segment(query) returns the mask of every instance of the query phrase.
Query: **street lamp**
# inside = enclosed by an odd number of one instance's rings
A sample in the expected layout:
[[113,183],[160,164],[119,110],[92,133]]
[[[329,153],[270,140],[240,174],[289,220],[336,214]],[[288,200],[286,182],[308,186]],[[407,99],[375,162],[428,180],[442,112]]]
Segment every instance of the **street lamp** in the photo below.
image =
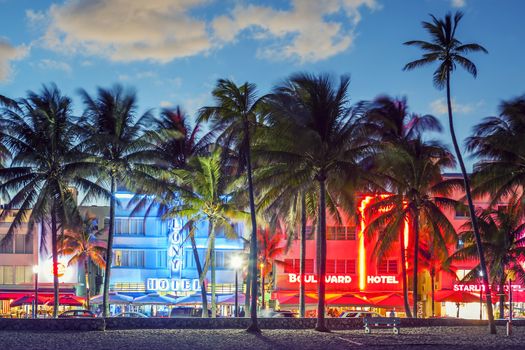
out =
[[265,266],[264,262],[261,262],[260,264],[261,282],[261,310],[264,310],[265,308],[265,297],[264,292],[265,294],[264,285],[265,287],[264,274],[264,266]]
[[34,304],[33,311],[33,318],[37,318],[38,316],[38,280],[39,266],[37,265],[33,265],[33,272],[35,276]]
[[238,270],[242,267],[243,263],[243,261],[242,257],[238,255],[234,255],[231,259],[230,264],[233,269],[234,269],[235,277],[235,301],[234,316],[237,317],[239,316],[238,303]]

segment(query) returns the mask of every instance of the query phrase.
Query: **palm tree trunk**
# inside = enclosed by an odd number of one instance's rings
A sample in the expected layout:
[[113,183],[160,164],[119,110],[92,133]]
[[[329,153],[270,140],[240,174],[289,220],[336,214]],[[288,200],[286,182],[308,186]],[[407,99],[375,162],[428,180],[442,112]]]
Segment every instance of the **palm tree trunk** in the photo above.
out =
[[201,289],[202,309],[202,318],[208,318],[208,314],[207,295],[205,283],[205,276],[203,276],[202,266],[200,260],[195,239],[193,231],[189,233],[193,253],[200,282]]
[[264,310],[265,308],[265,277],[263,269],[261,269],[261,310]]
[[86,306],[89,311],[90,307],[90,294],[89,275],[89,258],[85,258],[84,265],[85,272],[85,276],[86,296]]
[[418,266],[419,244],[419,209],[416,208],[413,218],[414,242],[413,273],[413,314],[416,319],[417,317],[418,289]]
[[245,313],[245,317],[249,317],[250,313],[251,295],[251,271],[248,270],[246,276],[246,282],[245,280],[246,285],[245,296],[245,304],[244,309]]
[[54,319],[58,316],[59,300],[59,289],[58,266],[58,242],[57,214],[56,204],[54,202],[52,206],[51,217],[51,225],[52,247],[52,252],[53,274],[53,287],[54,293],[53,314]]
[[400,240],[399,238],[400,246],[401,267],[402,273],[402,284],[404,299],[404,305],[406,316],[410,319],[412,316],[411,310],[409,304],[407,278],[406,262],[405,249],[404,234],[403,230],[400,230]]
[[217,305],[216,304],[216,270],[215,247],[215,240],[214,225],[212,221],[208,224],[211,226],[209,239],[211,240],[210,245],[210,254],[211,276],[211,306],[212,318],[216,318]]
[[109,301],[109,291],[110,279],[112,260],[112,249],[114,232],[115,210],[116,202],[115,198],[116,188],[116,179],[112,173],[111,180],[111,188],[110,211],[110,215],[108,227],[108,236],[106,256],[106,263],[104,279],[103,296],[103,317],[108,317],[110,308]]
[[322,332],[329,332],[329,330],[325,324],[325,285],[326,263],[326,200],[325,196],[326,188],[326,175],[322,173],[318,175],[319,188],[320,190],[319,215],[319,228],[317,238],[317,262],[318,290],[317,324],[316,325],[315,330]]
[[435,315],[435,272],[433,268],[432,269],[430,274],[431,276],[431,304],[431,314],[433,318]]
[[305,285],[304,281],[305,271],[306,245],[306,203],[305,192],[301,196],[301,223],[300,246],[300,282],[299,299],[299,303],[300,317],[303,318],[305,317]]
[[251,274],[251,296],[250,314],[251,322],[247,330],[250,332],[260,332],[257,319],[257,272],[257,237],[256,232],[257,228],[255,208],[254,191],[252,175],[252,169],[250,151],[250,137],[248,121],[245,116],[244,120],[245,142],[245,149],[247,168],[249,195],[250,212],[252,229],[250,241],[250,250],[249,267]]
[[478,224],[476,219],[475,210],[473,203],[470,186],[470,182],[466,170],[458,143],[456,138],[453,121],[452,108],[451,104],[450,71],[447,71],[446,88],[449,126],[454,148],[463,177],[466,197],[467,199],[472,226],[475,236],[483,282],[484,288],[485,288],[487,313],[489,322],[489,330],[491,334],[496,334],[497,332],[494,319],[491,296],[491,292],[489,288],[488,274],[479,229]]

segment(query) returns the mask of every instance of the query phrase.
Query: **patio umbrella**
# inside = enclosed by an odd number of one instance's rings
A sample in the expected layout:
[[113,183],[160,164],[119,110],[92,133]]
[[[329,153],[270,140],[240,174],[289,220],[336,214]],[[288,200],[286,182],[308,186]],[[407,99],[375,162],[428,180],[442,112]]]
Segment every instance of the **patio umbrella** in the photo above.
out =
[[[279,304],[290,305],[294,305],[299,304],[299,295],[295,294],[296,295],[279,296],[278,298]],[[318,301],[318,299],[307,295],[305,295],[305,304],[316,304]]]
[[[230,294],[232,295],[224,295],[218,296],[217,301],[218,304],[225,304],[234,305],[235,303],[235,294]],[[243,305],[245,302],[245,295],[240,293],[238,295],[238,301],[239,305]]]
[[133,304],[154,305],[171,305],[175,304],[176,300],[175,298],[160,295],[157,293],[152,293],[139,297],[138,297],[133,300]]
[[[109,304],[130,304],[133,300],[133,298],[125,295],[120,294],[116,292],[110,292],[109,295]],[[103,295],[97,295],[91,299],[91,303],[94,304],[102,304],[103,300]]]
[[446,290],[435,291],[435,302],[446,302],[465,303],[480,302],[480,296],[469,292],[462,291]]
[[[70,295],[60,295],[59,298],[59,303],[60,305],[69,306],[83,306],[84,302],[83,298],[77,297]],[[54,298],[47,300],[46,305],[51,304],[53,304]]]
[[[26,295],[17,299],[10,303],[10,307],[16,307],[24,305],[30,305],[34,303],[35,297],[34,295]],[[37,302],[40,306],[46,303],[48,299],[38,295]]]
[[[375,307],[385,308],[396,307],[402,307],[404,304],[404,299],[403,295],[396,293],[390,293],[390,294],[373,298],[370,299],[372,303]],[[409,295],[409,298],[408,302],[410,306],[412,303],[412,299]]]
[[366,298],[353,294],[343,294],[343,295],[335,297],[335,298],[328,299],[326,303],[329,305],[350,305],[354,306],[371,305],[372,303],[371,301],[366,299]]
[[[202,302],[202,297],[200,293],[197,293],[177,299],[174,304],[177,305],[192,305],[201,304]],[[207,299],[208,303],[211,303],[211,296],[207,294]]]

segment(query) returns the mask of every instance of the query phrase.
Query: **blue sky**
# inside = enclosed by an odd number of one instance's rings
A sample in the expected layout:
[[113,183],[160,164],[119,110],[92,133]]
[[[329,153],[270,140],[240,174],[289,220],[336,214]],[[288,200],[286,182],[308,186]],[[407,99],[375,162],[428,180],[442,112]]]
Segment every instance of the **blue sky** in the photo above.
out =
[[[525,28],[522,24],[525,2],[521,0],[295,0],[269,1],[211,0],[74,0],[62,1],[0,0],[0,94],[20,98],[28,90],[38,90],[43,83],[55,82],[61,90],[74,98],[78,114],[82,107],[75,91],[80,87],[94,93],[96,86],[108,87],[117,82],[137,88],[141,109],[180,105],[192,115],[198,108],[211,102],[210,93],[217,78],[230,78],[239,83],[246,81],[256,83],[261,93],[267,93],[274,84],[296,71],[325,72],[337,74],[349,73],[352,78],[350,94],[353,101],[369,100],[379,95],[406,96],[412,112],[435,114],[445,123],[444,92],[435,90],[431,81],[432,68],[411,72],[402,72],[404,63],[419,57],[418,50],[401,45],[406,40],[428,38],[419,23],[431,13],[442,17],[447,11],[462,10],[465,14],[458,36],[463,42],[477,42],[489,49],[489,55],[475,54],[470,57],[478,65],[479,75],[476,80],[461,71],[454,75],[452,89],[455,100],[458,135],[462,140],[482,117],[495,114],[500,101],[525,93],[523,82],[525,77]],[[440,136],[449,145],[448,132]]]

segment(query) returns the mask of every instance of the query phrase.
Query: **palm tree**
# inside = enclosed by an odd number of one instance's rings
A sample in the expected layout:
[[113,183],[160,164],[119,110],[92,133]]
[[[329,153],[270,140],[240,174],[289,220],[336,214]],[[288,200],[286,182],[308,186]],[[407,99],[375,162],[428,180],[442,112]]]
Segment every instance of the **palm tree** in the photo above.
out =
[[[367,150],[366,143],[367,139],[361,129],[359,109],[354,109],[349,106],[348,96],[349,76],[342,76],[337,85],[329,75],[295,74],[281,85],[275,88],[273,94],[268,98],[270,106],[270,120],[284,134],[294,134],[293,143],[286,137],[281,139],[275,138],[265,144],[266,157],[275,161],[288,164],[291,169],[305,169],[307,178],[315,180],[318,191],[318,205],[317,266],[319,300],[316,331],[328,331],[325,322],[325,282],[326,260],[326,193],[326,188],[342,188],[341,182],[348,184],[349,176],[359,179],[363,173],[360,162],[365,156]],[[342,197],[333,201],[343,204]]]
[[273,270],[273,265],[282,254],[286,252],[286,247],[282,245],[284,235],[278,232],[272,232],[269,227],[258,229],[258,247],[259,251],[258,258],[261,268],[261,294],[262,296],[261,309],[265,309],[265,279]]
[[[92,170],[92,174],[97,177],[97,183],[108,187],[110,195],[110,207],[103,295],[103,314],[106,318],[109,313],[109,287],[111,274],[112,254],[116,200],[115,194],[119,185],[131,190],[139,189],[151,176],[148,165],[155,161],[157,154],[152,151],[153,147],[148,136],[143,134],[143,127],[150,120],[151,116],[149,111],[137,118],[137,102],[135,92],[126,90],[121,85],[116,85],[110,89],[98,88],[96,99],[92,97],[84,90],[80,90],[80,94],[85,107],[82,126],[86,131],[87,135],[80,147],[92,155],[86,167]],[[88,192],[88,198],[98,194]]]
[[60,255],[70,256],[68,263],[69,266],[76,264],[83,265],[85,274],[86,296],[86,304],[88,310],[90,307],[89,267],[92,261],[98,268],[105,269],[106,242],[99,238],[103,233],[103,229],[97,230],[96,223],[93,218],[85,216],[79,224],[65,229],[63,234],[60,238],[60,246],[58,250]]
[[[378,173],[382,175],[386,181],[386,186],[392,194],[376,200],[368,209],[372,215],[373,219],[366,229],[368,236],[383,232],[374,249],[374,253],[380,262],[391,249],[395,242],[400,244],[402,273],[406,274],[403,230],[406,221],[411,222],[412,226],[413,246],[413,312],[416,317],[417,312],[418,278],[419,269],[418,267],[420,230],[425,224],[433,241],[442,249],[446,250],[447,244],[453,242],[456,236],[454,228],[441,210],[454,208],[457,202],[448,198],[454,188],[459,187],[455,180],[443,180],[441,173],[443,169],[453,166],[454,162],[452,156],[443,146],[436,142],[424,141],[418,136],[408,141],[402,146],[384,147],[382,152],[378,157]],[[405,300],[405,310],[408,316],[411,316],[407,301],[406,276],[403,277]],[[381,210],[389,207],[388,211]]]
[[459,65],[472,75],[477,77],[477,69],[474,63],[464,56],[471,52],[488,52],[483,46],[473,43],[464,44],[456,38],[456,31],[459,23],[463,16],[463,12],[457,11],[453,17],[449,12],[443,19],[438,19],[432,15],[432,22],[422,22],[423,26],[433,38],[431,42],[417,40],[405,42],[405,45],[420,47],[425,53],[422,58],[411,62],[405,65],[404,70],[410,70],[436,62],[440,63],[433,76],[434,85],[440,90],[446,87],[449,128],[454,148],[462,173],[467,201],[476,241],[486,294],[490,333],[495,335],[496,329],[493,316],[490,291],[488,289],[488,281],[486,265],[478,227],[476,220],[469,179],[455,134],[452,111],[451,90],[451,74]]
[[221,158],[220,150],[215,150],[210,156],[197,156],[189,160],[187,168],[173,170],[174,175],[177,179],[179,188],[180,202],[168,210],[165,216],[170,217],[180,216],[195,225],[204,221],[208,226],[208,245],[204,267],[200,276],[201,281],[205,279],[208,269],[211,268],[212,317],[216,317],[216,275],[215,252],[215,240],[217,230],[223,229],[226,237],[232,239],[238,238],[233,228],[233,220],[245,220],[245,213],[237,209],[232,202],[231,181],[229,177],[230,169],[224,169]]
[[[503,102],[499,108],[500,112],[499,116],[487,118],[474,127],[474,135],[467,139],[467,146],[475,158],[479,160],[475,167],[473,179],[476,194],[491,194],[492,204],[505,199],[507,195],[514,193],[519,188],[525,188],[525,165],[523,161],[525,154],[525,95],[515,99]],[[520,201],[525,204],[525,198],[522,193]]]
[[[505,296],[503,291],[507,281],[512,280],[521,283],[525,283],[525,270],[522,264],[525,257],[525,236],[524,209],[517,196],[513,196],[507,206],[501,206],[496,209],[490,208],[477,212],[483,247],[486,253],[489,270],[489,278],[493,290],[499,290],[500,298],[499,302],[500,312],[500,318],[504,317],[504,310]],[[451,259],[463,261],[476,259],[476,244],[471,222],[467,222],[463,227],[460,236],[464,243],[463,247],[452,254]],[[465,276],[463,280],[476,280],[481,270],[479,264]]]
[[248,278],[251,282],[251,298],[250,313],[251,323],[247,330],[253,332],[260,332],[257,321],[257,238],[256,234],[257,230],[253,180],[252,175],[251,146],[250,136],[255,129],[258,109],[265,97],[257,98],[256,86],[247,82],[240,86],[229,80],[220,79],[212,93],[216,102],[216,106],[204,107],[199,111],[199,121],[211,121],[211,129],[220,131],[219,142],[228,153],[237,148],[239,150],[238,163],[239,170],[246,168],[248,183],[249,201],[251,220],[250,251]]
[[[102,195],[104,192],[102,188],[88,179],[89,174],[83,167],[85,156],[75,147],[81,134],[72,115],[72,100],[61,93],[55,85],[43,87],[40,93],[28,92],[27,98],[19,100],[15,103],[6,104],[0,113],[2,115],[0,136],[1,144],[12,153],[12,161],[8,168],[0,169],[0,192],[14,194],[4,208],[3,215],[10,211],[16,210],[16,214],[10,226],[5,239],[10,240],[16,229],[27,219],[28,223],[28,233],[31,234],[35,225],[42,223],[41,248],[45,249],[47,236],[51,234],[51,244],[53,268],[54,302],[53,316],[57,317],[58,307],[58,277],[57,273],[58,255],[57,239],[60,231],[70,222],[71,214],[76,213],[76,206],[71,191],[71,186]],[[46,229],[48,219],[50,222],[50,232]]]

